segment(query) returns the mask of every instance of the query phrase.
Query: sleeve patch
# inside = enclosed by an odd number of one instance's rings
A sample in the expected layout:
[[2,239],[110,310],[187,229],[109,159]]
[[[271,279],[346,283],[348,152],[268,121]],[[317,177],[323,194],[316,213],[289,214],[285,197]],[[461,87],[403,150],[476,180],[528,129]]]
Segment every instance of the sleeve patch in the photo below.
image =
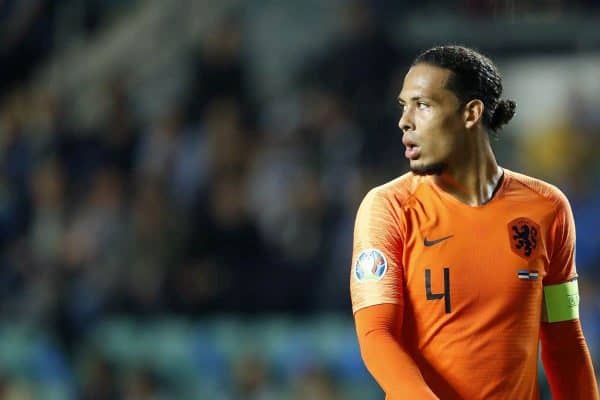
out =
[[362,251],[358,256],[354,268],[354,276],[356,280],[360,282],[373,281],[378,281],[382,279],[386,273],[388,268],[387,260],[382,252],[377,249],[372,248]]
[[580,298],[579,296],[577,280],[572,280],[561,284],[544,286],[543,320],[550,323],[571,320],[579,318],[579,306]]

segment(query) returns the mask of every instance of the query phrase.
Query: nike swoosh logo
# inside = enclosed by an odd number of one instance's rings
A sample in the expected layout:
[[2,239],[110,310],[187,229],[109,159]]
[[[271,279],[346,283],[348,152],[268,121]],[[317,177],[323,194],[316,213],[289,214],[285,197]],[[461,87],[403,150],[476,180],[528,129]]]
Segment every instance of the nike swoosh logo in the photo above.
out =
[[449,236],[444,237],[434,240],[427,240],[427,238],[424,238],[424,245],[427,247],[432,246],[450,238],[454,236],[453,235],[449,235]]

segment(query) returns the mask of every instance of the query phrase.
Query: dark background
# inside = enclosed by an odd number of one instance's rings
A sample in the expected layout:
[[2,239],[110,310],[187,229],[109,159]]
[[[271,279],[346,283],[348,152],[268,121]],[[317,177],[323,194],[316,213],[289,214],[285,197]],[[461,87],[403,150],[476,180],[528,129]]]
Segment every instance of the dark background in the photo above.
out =
[[419,51],[437,44],[457,43],[473,47],[492,57],[504,75],[506,97],[517,100],[517,115],[493,144],[502,166],[548,180],[569,195],[576,218],[582,323],[596,363],[600,358],[600,233],[600,30],[600,7],[596,1],[316,1],[197,1],[3,0],[0,9],[0,399],[375,399],[383,397],[361,362],[352,323],[348,289],[353,221],[357,206],[368,189],[406,172],[395,100],[408,66]]

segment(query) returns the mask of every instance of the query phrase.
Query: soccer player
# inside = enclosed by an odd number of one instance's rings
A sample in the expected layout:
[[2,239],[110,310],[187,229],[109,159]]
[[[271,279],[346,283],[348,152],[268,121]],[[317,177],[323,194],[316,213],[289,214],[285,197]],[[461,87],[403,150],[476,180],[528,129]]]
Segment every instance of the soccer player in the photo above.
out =
[[488,138],[515,115],[515,101],[501,99],[502,81],[493,62],[470,48],[455,46],[434,47],[418,56],[406,76],[398,100],[402,109],[399,125],[411,171],[367,193],[356,216],[350,290],[357,333],[363,361],[390,400],[459,399],[539,399],[537,362],[540,341],[543,364],[554,399],[599,399],[593,366],[578,317],[579,299],[574,255],[575,227],[568,199],[555,186],[498,166]]

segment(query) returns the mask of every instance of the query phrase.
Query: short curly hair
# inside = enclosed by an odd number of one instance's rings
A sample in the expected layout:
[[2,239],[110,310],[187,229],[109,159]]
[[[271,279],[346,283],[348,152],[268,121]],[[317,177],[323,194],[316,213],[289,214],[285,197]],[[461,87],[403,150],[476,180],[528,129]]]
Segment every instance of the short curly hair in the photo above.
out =
[[483,125],[495,133],[514,116],[516,107],[515,101],[501,99],[503,89],[501,77],[495,65],[489,58],[470,48],[453,45],[447,45],[430,48],[417,56],[412,65],[427,64],[450,70],[452,75],[447,84],[447,88],[456,95],[463,105],[474,99],[480,99],[484,103]]

